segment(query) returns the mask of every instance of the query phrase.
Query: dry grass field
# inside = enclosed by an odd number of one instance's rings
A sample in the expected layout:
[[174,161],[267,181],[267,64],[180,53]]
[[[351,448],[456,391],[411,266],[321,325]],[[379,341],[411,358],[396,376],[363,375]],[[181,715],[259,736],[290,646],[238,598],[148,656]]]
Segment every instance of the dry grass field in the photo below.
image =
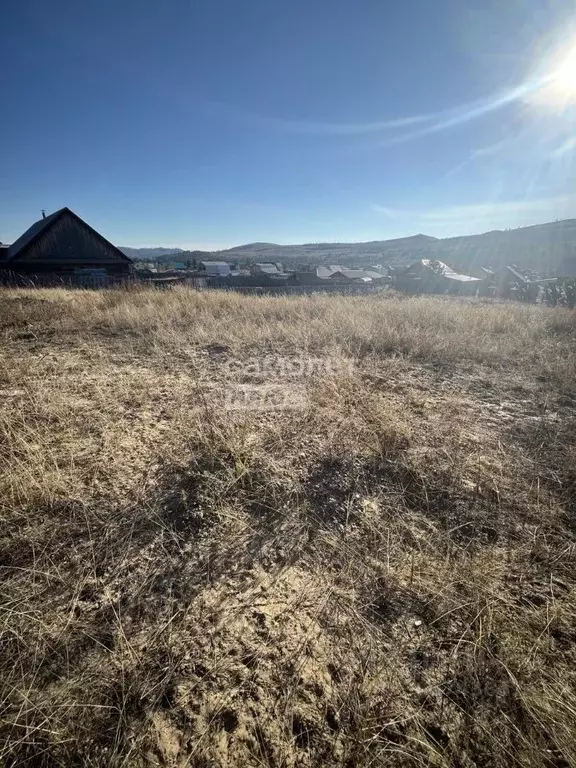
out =
[[162,766],[174,768],[451,766],[567,768],[576,764],[576,315],[567,310],[428,297],[248,297],[222,292],[45,290],[0,292],[0,764],[8,766]]

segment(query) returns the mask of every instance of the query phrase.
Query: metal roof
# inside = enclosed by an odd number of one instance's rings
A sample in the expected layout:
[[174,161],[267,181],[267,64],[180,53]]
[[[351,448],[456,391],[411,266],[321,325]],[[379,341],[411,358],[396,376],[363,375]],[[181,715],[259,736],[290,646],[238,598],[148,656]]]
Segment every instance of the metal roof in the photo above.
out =
[[316,273],[318,277],[324,278],[328,278],[336,272],[342,271],[345,267],[338,265],[323,265],[316,267]]
[[199,264],[205,265],[216,266],[225,267],[229,267],[229,266],[228,262],[218,261],[201,260]]
[[256,263],[255,266],[262,272],[270,274],[282,274],[275,263],[269,262],[262,263]]
[[344,268],[332,273],[331,277],[337,277],[341,275],[349,279],[354,279],[366,281],[375,279],[379,279],[383,277],[380,273],[371,270],[351,269]]
[[441,268],[443,270],[439,274],[448,279],[460,282],[473,282],[478,281],[481,279],[462,274],[456,272],[446,264],[440,261],[435,261],[428,259],[421,259],[410,267],[409,269],[419,265],[432,269],[436,266]]
[[470,276],[457,273],[449,268],[448,270],[442,275],[448,279],[453,280],[460,282],[479,282],[480,278]]

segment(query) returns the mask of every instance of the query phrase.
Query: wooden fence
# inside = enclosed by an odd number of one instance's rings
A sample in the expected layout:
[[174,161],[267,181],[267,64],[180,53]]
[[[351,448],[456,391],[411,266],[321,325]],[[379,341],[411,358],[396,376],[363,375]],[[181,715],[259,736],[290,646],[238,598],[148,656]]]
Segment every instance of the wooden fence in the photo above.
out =
[[235,284],[227,286],[223,285],[210,285],[210,282],[206,288],[218,290],[223,290],[229,292],[236,292],[249,295],[308,295],[316,293],[322,293],[356,295],[372,294],[382,290],[381,286],[373,284],[333,284],[289,285],[267,286],[243,286]]
[[86,289],[99,289],[113,287],[128,287],[141,282],[132,276],[94,275],[68,275],[64,276],[46,275],[26,275],[0,271],[0,286],[10,288],[47,288],[60,287]]
[[217,290],[232,291],[249,295],[307,295],[320,292],[324,293],[354,295],[371,294],[382,290],[382,286],[375,284],[352,283],[346,284],[329,282],[306,285],[242,285],[239,281],[213,280],[209,278],[187,276],[161,278],[161,272],[157,278],[141,278],[136,275],[124,276],[101,275],[93,276],[83,274],[58,277],[53,275],[22,275],[8,272],[0,273],[0,286],[11,288],[35,288],[58,287],[95,290],[110,288],[131,290],[140,287],[148,287],[158,290],[170,290],[177,286],[185,286],[195,290]]

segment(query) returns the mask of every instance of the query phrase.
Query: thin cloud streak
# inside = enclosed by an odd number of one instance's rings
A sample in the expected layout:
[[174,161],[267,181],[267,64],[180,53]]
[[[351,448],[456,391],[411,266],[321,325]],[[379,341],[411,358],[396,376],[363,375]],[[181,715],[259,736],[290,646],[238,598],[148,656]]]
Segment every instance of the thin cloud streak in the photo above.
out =
[[576,136],[569,139],[565,142],[559,147],[550,154],[550,158],[551,157],[555,159],[563,156],[572,150],[576,149]]
[[405,209],[376,204],[370,205],[370,210],[415,228],[440,226],[466,228],[474,226],[517,226],[515,217],[521,218],[533,216],[547,218],[557,218],[571,215],[576,209],[576,196],[565,195],[547,198],[515,200],[491,201],[481,203],[447,206],[428,209]]
[[455,176],[472,163],[480,159],[494,156],[498,154],[510,144],[509,138],[483,147],[481,147],[470,151],[467,157],[456,165],[445,172],[442,178],[446,180]]
[[546,198],[528,200],[498,201],[475,204],[450,206],[424,211],[421,215],[421,220],[434,222],[438,221],[445,222],[450,221],[487,219],[492,218],[496,215],[501,216],[522,213],[540,212],[544,213],[551,210],[555,206],[567,205],[572,200],[567,196]]
[[393,219],[402,217],[407,216],[413,216],[415,212],[410,210],[394,208],[394,207],[383,206],[378,204],[371,204],[370,209],[374,212],[381,214]]
[[411,116],[407,116],[380,121],[361,123],[339,123],[288,119],[238,112],[228,105],[220,103],[212,103],[207,107],[210,111],[225,112],[252,124],[266,126],[288,132],[299,134],[345,136],[364,135],[417,126],[421,127],[398,134],[384,140],[380,146],[390,146],[419,138],[470,122],[514,103],[523,101],[528,96],[536,92],[549,82],[550,76],[523,83],[501,94],[443,110]]
[[382,142],[380,146],[391,146],[409,141],[435,133],[443,131],[456,126],[470,122],[513,103],[521,101],[528,95],[539,89],[549,79],[525,83],[496,97],[471,103],[455,109],[437,113],[435,122],[420,129],[395,136]]
[[396,118],[380,121],[361,123],[342,123],[289,119],[259,115],[252,113],[239,111],[227,104],[212,102],[204,107],[205,111],[231,116],[251,125],[267,127],[290,133],[312,135],[350,136],[384,132],[393,129],[399,129],[434,121],[437,117],[437,113],[432,113]]
[[509,144],[509,139],[505,139],[483,147],[481,147],[471,151],[468,159],[473,160],[484,157],[493,156],[497,154]]

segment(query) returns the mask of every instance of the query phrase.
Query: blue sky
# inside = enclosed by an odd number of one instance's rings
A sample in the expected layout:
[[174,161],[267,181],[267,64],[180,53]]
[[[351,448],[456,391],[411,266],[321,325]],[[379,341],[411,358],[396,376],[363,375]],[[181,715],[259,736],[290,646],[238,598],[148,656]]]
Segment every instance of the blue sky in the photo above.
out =
[[548,79],[576,46],[576,7],[573,0],[409,0],[398,3],[373,0],[177,0],[21,1],[8,0],[0,14],[0,241],[11,242],[45,210],[67,205],[117,244],[217,248],[257,240],[284,243],[383,239],[422,232],[441,237],[523,225],[576,216],[576,83],[551,90]]

